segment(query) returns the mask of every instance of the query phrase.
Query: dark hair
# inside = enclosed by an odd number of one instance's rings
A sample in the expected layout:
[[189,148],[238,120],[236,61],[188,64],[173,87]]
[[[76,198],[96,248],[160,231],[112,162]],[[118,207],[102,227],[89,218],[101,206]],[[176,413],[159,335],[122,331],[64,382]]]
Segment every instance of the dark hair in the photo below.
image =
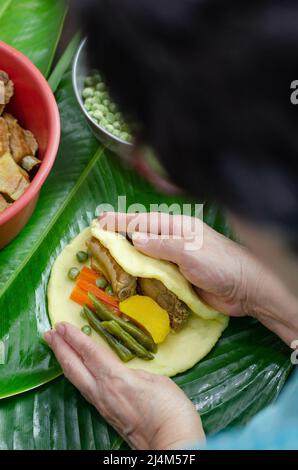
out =
[[104,74],[116,99],[124,111],[134,116],[140,124],[140,138],[151,145],[174,181],[197,197],[215,200],[241,215],[260,222],[273,223],[288,230],[298,229],[298,108],[290,103],[290,83],[298,77],[298,0],[120,0],[85,0],[79,3],[82,28],[88,34],[90,56],[93,62]]

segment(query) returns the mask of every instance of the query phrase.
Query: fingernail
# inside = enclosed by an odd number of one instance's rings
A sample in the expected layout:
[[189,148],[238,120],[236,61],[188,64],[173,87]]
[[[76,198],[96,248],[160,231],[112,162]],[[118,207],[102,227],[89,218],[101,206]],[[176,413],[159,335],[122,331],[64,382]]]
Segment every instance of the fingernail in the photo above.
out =
[[139,245],[143,245],[147,244],[148,240],[148,238],[146,234],[139,232],[134,232],[132,236],[133,243],[134,242],[135,242]]
[[43,337],[45,341],[46,341],[49,346],[51,346],[52,342],[52,332],[51,330],[47,332],[46,332]]
[[55,329],[57,333],[61,336],[64,336],[65,332],[65,325],[62,323],[58,323],[56,324],[55,325]]

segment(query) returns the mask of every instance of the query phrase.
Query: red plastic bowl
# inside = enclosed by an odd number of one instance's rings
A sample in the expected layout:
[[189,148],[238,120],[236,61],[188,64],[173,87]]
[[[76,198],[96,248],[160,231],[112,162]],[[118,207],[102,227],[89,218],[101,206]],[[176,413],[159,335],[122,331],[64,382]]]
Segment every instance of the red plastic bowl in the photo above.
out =
[[8,73],[15,86],[15,93],[10,103],[5,109],[14,115],[18,120],[21,126],[32,131],[38,142],[39,148],[38,157],[43,161],[40,168],[27,190],[22,196],[0,215],[0,249],[14,239],[29,220],[35,208],[41,187],[49,174],[57,154],[60,138],[60,120],[58,108],[53,94],[46,80],[35,66],[23,55],[15,49],[0,41],[0,69]]

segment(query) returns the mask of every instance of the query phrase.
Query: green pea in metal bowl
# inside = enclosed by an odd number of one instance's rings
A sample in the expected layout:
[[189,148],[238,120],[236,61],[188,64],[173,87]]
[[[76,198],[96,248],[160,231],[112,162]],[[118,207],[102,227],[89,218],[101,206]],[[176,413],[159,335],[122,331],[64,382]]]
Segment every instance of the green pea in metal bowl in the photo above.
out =
[[76,98],[83,114],[89,126],[98,140],[108,147],[120,156],[127,156],[132,151],[132,143],[124,140],[119,136],[115,135],[104,127],[91,115],[90,115],[85,106],[84,101],[83,94],[85,86],[85,80],[91,73],[88,67],[87,54],[87,39],[85,38],[81,43],[75,56],[74,63],[73,61],[72,78],[73,86]]

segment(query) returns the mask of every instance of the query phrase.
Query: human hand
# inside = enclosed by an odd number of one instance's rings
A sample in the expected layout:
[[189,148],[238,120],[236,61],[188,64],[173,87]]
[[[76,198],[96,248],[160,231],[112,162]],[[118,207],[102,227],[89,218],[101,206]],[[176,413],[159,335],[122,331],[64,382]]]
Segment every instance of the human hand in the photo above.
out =
[[[181,272],[194,286],[200,297],[216,310],[231,316],[239,316],[250,315],[256,317],[266,326],[277,334],[289,345],[298,337],[298,309],[297,302],[289,293],[278,278],[255,258],[245,247],[225,237],[214,230],[200,220],[185,216],[174,216],[163,213],[152,213],[128,214],[107,212],[103,214],[99,219],[103,228],[131,234],[134,246],[140,251],[149,256],[170,261],[178,265]],[[191,249],[186,248],[191,245]]]
[[249,292],[252,288],[252,280],[258,282],[258,278],[262,273],[263,268],[253,258],[245,248],[220,234],[198,219],[185,216],[174,216],[163,213],[136,214],[106,213],[99,218],[102,227],[109,230],[114,227],[116,231],[125,232],[132,236],[132,242],[138,250],[151,257],[170,261],[176,264],[184,276],[195,288],[201,298],[214,308],[229,315],[236,316],[249,314],[254,300]]
[[45,338],[60,363],[66,377],[79,389],[82,394],[117,431],[132,448],[153,450],[168,449],[180,449],[195,441],[204,441],[204,434],[199,415],[191,402],[177,385],[169,378],[147,373],[143,371],[130,369],[118,360],[107,347],[99,345],[75,327],[67,323],[59,323],[55,329],[46,333]]

